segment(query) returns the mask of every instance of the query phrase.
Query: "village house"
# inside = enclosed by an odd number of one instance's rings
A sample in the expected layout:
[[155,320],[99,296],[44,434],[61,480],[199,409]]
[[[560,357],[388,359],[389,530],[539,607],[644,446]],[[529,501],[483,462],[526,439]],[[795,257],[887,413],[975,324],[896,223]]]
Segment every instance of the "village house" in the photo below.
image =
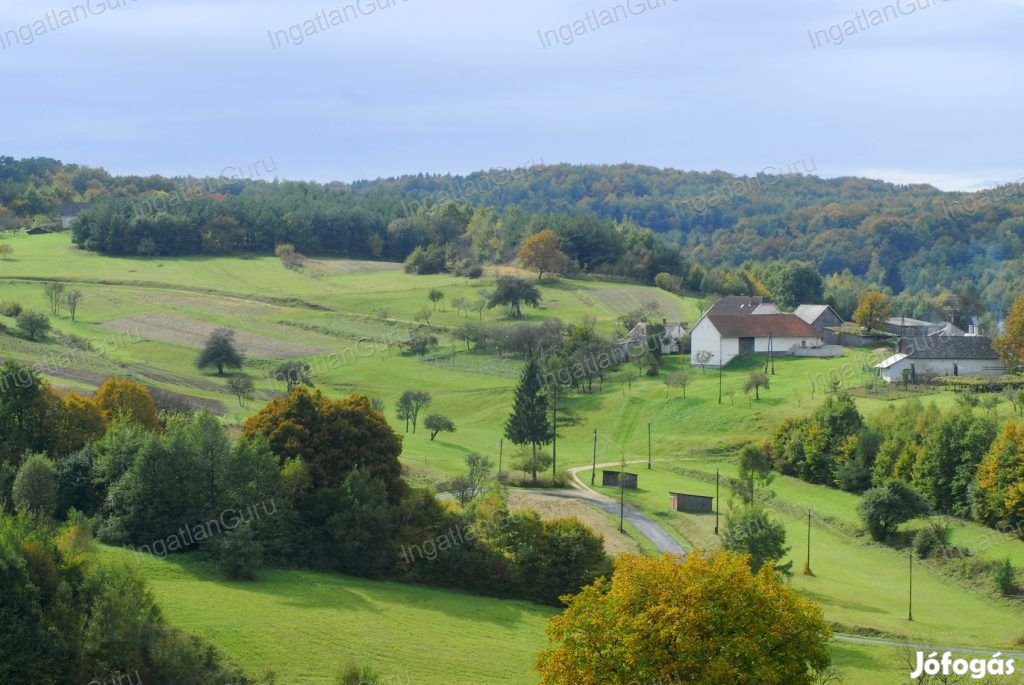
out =
[[[661,338],[661,354],[665,355],[672,354],[679,354],[683,352],[683,342],[687,334],[686,322],[680,322],[670,323],[663,319],[664,332]],[[622,343],[621,348],[627,357],[631,354],[636,354],[639,350],[643,350],[647,343],[648,333],[648,322],[639,322],[631,329]]]
[[903,338],[900,343],[900,351],[875,365],[881,378],[890,383],[904,382],[904,371],[908,372],[905,380],[912,382],[938,376],[998,376],[1007,373],[1007,368],[993,349],[991,339],[977,334],[972,330],[976,334],[957,336],[920,336]]
[[691,333],[691,365],[699,365],[702,357],[710,355],[707,365],[715,368],[726,365],[738,356],[751,353],[772,353],[778,355],[794,354],[798,351],[822,346],[822,333],[794,314],[780,313],[775,305],[760,298],[732,297],[718,301],[695,325]]
[[824,336],[826,329],[843,326],[844,322],[841,316],[829,305],[810,305],[802,304],[795,309],[793,314],[817,330]]

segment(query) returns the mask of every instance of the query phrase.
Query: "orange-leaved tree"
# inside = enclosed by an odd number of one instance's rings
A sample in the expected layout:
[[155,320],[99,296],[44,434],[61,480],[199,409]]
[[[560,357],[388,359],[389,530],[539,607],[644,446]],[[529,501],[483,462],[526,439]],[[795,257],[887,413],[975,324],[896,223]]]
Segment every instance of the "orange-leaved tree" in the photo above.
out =
[[977,494],[973,500],[977,518],[987,525],[1017,528],[1024,522],[1024,423],[1010,422],[1005,425],[1000,435],[994,442],[978,467],[977,484]]
[[109,377],[99,388],[92,400],[99,409],[108,423],[118,416],[123,416],[137,422],[150,430],[159,430],[160,426],[155,403],[146,387],[134,381],[116,377]]
[[359,467],[384,482],[391,497],[397,500],[404,490],[401,478],[401,466],[398,458],[402,450],[402,438],[392,429],[383,415],[373,407],[371,400],[362,395],[354,395],[342,400],[331,400],[318,391],[311,393],[304,387],[298,387],[287,396],[273,400],[246,422],[243,430],[247,437],[264,436],[282,463],[297,457],[309,465],[315,487],[335,487],[354,469]]
[[76,392],[72,391],[66,394],[63,399],[64,410],[58,440],[57,454],[64,454],[79,450],[87,444],[95,441],[102,437],[106,430],[107,422],[101,409],[96,403]]
[[542,279],[545,273],[555,273],[563,271],[568,264],[568,258],[559,248],[560,241],[556,233],[550,230],[546,229],[537,233],[526,240],[518,252],[517,257],[524,267],[538,271],[538,279]]
[[993,346],[1000,357],[1015,372],[1024,369],[1024,293],[1015,300],[1005,320],[1003,331],[993,342]]
[[724,552],[709,556],[691,552],[682,562],[670,555],[659,558],[624,555],[617,559],[612,579],[600,579],[568,600],[565,612],[550,619],[547,632],[555,646],[541,653],[536,664],[544,684],[601,685],[606,683],[657,682],[702,685],[808,685],[831,664],[827,644],[832,633],[818,606],[790,591],[769,564],[754,576],[745,556]]

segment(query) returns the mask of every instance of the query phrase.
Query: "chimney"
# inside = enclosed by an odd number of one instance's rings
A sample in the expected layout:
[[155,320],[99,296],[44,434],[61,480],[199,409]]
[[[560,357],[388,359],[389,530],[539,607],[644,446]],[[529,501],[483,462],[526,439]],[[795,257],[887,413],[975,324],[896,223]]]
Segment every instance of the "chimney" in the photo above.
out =
[[967,335],[973,337],[979,336],[979,329],[978,325],[974,324],[970,324],[969,329]]
[[663,325],[667,326],[667,318],[663,318]]

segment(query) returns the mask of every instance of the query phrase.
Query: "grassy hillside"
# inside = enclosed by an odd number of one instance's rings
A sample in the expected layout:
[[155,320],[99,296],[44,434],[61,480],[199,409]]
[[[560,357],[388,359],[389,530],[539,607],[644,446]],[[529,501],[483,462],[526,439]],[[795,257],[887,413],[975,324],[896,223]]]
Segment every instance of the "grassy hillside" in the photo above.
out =
[[[460,471],[464,454],[475,450],[496,459],[520,364],[515,359],[472,353],[447,337],[447,329],[467,319],[451,305],[457,296],[472,300],[494,283],[491,276],[475,281],[444,276],[409,276],[394,264],[350,261],[316,261],[300,272],[286,270],[276,258],[113,259],[75,250],[65,234],[15,238],[13,258],[0,262],[0,300],[17,300],[30,309],[45,310],[44,279],[64,278],[86,294],[75,323],[66,316],[52,319],[62,335],[40,344],[0,335],[0,356],[47,364],[47,375],[62,387],[89,390],[113,372],[204,401],[237,425],[275,392],[265,375],[285,357],[308,361],[318,387],[334,397],[360,391],[382,399],[394,425],[394,402],[404,389],[429,390],[435,398],[429,411],[450,415],[459,428],[432,441],[424,430],[405,436],[403,461],[413,481],[437,481]],[[532,658],[543,643],[544,610],[528,605],[311,573],[268,572],[254,585],[220,582],[212,570],[194,560],[141,561],[172,622],[203,633],[252,671],[273,664],[285,682],[323,682],[350,655],[384,672],[416,682],[530,682]],[[640,466],[642,489],[629,498],[696,548],[715,546],[710,518],[666,513],[668,490],[707,492],[716,465],[732,474],[729,458],[741,443],[766,436],[783,417],[806,415],[823,400],[830,378],[841,378],[867,416],[886,409],[903,396],[872,388],[871,351],[850,350],[840,359],[777,359],[770,389],[757,401],[741,391],[746,378],[764,359],[741,359],[724,372],[692,370],[687,389],[667,389],[660,378],[640,378],[629,385],[613,379],[593,394],[572,397],[567,404],[580,420],[560,432],[559,467],[590,464],[595,455],[599,463],[647,458],[649,422],[654,459],[687,459],[673,464],[660,461],[652,473]],[[813,578],[794,577],[794,587],[823,604],[827,617],[843,627],[964,646],[1007,647],[1024,634],[1013,610],[919,569],[915,581],[915,623],[905,621],[906,557],[850,535],[856,524],[854,496],[780,477],[776,482],[776,514],[785,522],[798,569],[805,555],[805,510],[810,506],[822,522],[814,526]],[[615,333],[619,316],[647,300],[657,299],[666,319],[696,321],[702,303],[637,285],[568,280],[542,287],[543,307],[527,311],[529,322],[557,316],[567,323],[593,316],[602,333]],[[233,327],[250,355],[244,370],[256,379],[259,399],[243,408],[226,392],[224,378],[194,369],[196,347],[215,325]],[[901,669],[894,649],[836,644],[834,652],[848,683],[876,683]],[[430,322],[443,347],[427,360],[401,355],[393,343],[407,335],[431,288],[440,288],[446,295]],[[986,556],[1024,561],[1024,543],[1001,538],[985,547]],[[992,533],[972,524],[957,524],[953,541],[977,549]],[[952,393],[925,393],[924,400],[952,405]],[[689,368],[684,358],[665,359],[665,372]],[[483,321],[502,324],[500,311],[484,311]],[[502,454],[506,471],[514,449],[506,443]],[[70,335],[93,341],[86,349]]]
[[158,601],[170,622],[206,636],[249,672],[260,673],[272,667],[281,682],[295,685],[330,683],[339,668],[349,662],[369,666],[389,682],[446,685],[454,683],[533,683],[532,662],[546,640],[543,629],[552,610],[528,603],[477,597],[454,592],[312,572],[264,571],[255,583],[223,581],[213,566],[185,556],[166,560],[111,548],[103,548],[105,557],[142,567]]

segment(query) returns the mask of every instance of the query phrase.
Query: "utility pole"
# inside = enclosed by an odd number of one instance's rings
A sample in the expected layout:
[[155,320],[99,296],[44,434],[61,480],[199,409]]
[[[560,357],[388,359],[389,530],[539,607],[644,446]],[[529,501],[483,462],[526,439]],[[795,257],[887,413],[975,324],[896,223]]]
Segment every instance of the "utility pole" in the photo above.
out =
[[552,426],[553,430],[552,451],[552,485],[555,486],[557,467],[557,424],[558,402],[557,380],[554,386],[553,419]]
[[769,355],[771,363],[771,375],[775,375],[774,357],[773,336],[770,331],[769,338]]
[[722,339],[720,336],[719,372],[719,387],[718,404],[721,405],[722,403],[723,385],[723,378],[722,374],[723,372],[724,362],[722,354],[723,347],[722,346]]
[[621,465],[619,477],[620,501],[620,533],[624,533],[624,492],[625,488],[624,484],[625,468],[625,462],[624,451],[621,457]]
[[648,423],[648,459],[648,469],[651,470],[652,468],[652,457],[651,436],[651,432],[652,428],[651,423]]
[[812,512],[809,508],[808,513],[807,542],[807,557],[803,574],[807,576],[813,576],[813,573],[811,569],[811,534]]
[[719,503],[720,473],[719,469],[716,469],[716,486],[715,509],[715,535],[719,535]]
[[912,609],[913,587],[913,550],[912,548],[908,550],[909,568],[909,584],[908,607],[908,621],[913,621]]
[[597,446],[597,442],[598,434],[596,429],[594,430],[593,451],[593,463],[591,481],[591,485],[595,486],[596,466]]

